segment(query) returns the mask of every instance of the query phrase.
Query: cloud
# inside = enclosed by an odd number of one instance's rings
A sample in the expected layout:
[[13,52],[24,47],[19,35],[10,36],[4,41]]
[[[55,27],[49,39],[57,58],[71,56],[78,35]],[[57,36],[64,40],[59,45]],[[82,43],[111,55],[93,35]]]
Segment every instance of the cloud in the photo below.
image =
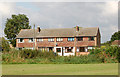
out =
[[112,2],[106,2],[105,6],[103,6],[103,13],[102,11],[103,15],[107,16],[106,15],[110,16],[111,15],[116,15],[118,12],[118,2],[114,1]]
[[[108,41],[113,33],[117,31],[118,24],[117,23],[118,18],[117,11],[117,7],[116,2],[31,2],[33,3],[29,2],[23,3],[25,2],[22,2],[18,3],[7,3],[7,7],[5,2],[4,4],[3,2],[3,6],[2,8],[6,7],[5,11],[4,9],[1,9],[0,11],[2,11],[3,15],[3,26],[5,23],[6,18],[8,18],[13,14],[18,14],[20,13],[25,14],[29,17],[30,21],[30,25],[36,24],[37,27],[38,25],[42,28],[69,28],[73,27],[77,25],[80,25],[82,27],[99,27],[101,32],[102,38],[102,42]],[[6,9],[8,9],[7,11]]]

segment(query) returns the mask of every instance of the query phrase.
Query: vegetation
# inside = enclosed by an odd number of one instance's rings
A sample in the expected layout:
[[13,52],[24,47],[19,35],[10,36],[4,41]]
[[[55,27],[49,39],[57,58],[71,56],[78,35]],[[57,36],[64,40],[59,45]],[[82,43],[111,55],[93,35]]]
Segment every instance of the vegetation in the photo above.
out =
[[120,55],[120,51],[119,53],[120,49],[120,48],[116,46],[110,46],[106,47],[93,50],[90,51],[90,55],[94,55],[100,57],[98,58],[102,58],[104,63],[108,63],[119,62],[120,58],[119,59]]
[[29,29],[32,27],[30,26],[29,25],[29,20],[27,16],[23,14],[19,14],[17,15],[12,15],[12,18],[7,19],[5,26],[4,32],[6,36],[7,40],[8,38],[10,42],[15,48],[16,44],[16,39],[15,38],[17,37],[15,36],[19,34],[17,33],[19,33],[21,29]]
[[120,53],[118,52],[120,49],[120,48],[116,46],[117,47],[114,47],[110,46],[112,47],[97,49],[99,48],[92,50],[91,50],[89,55],[73,56],[59,56],[51,51],[51,52],[44,51],[46,52],[44,52],[36,50],[31,50],[27,49],[21,50],[17,50],[13,49],[9,52],[2,55],[3,59],[3,63],[6,64],[20,64],[18,63],[23,64],[25,63],[28,64],[26,63],[31,64],[40,64],[38,63],[43,64],[43,63],[46,64],[83,64],[98,63],[115,63],[120,62]]
[[[118,75],[118,63],[107,63],[105,64],[11,64],[13,65],[9,64],[10,65],[6,64],[2,65],[2,74],[4,75]],[[92,76],[94,77],[96,76]]]
[[3,48],[3,52],[9,52],[10,49],[9,42],[6,40],[5,39],[3,36],[1,40],[2,40],[1,44],[2,42],[1,47]]
[[111,42],[115,40],[120,40],[120,31],[116,32],[112,35],[111,40]]
[[110,41],[108,41],[104,43],[101,44],[103,45],[110,46],[113,41],[116,40],[120,40],[120,31],[116,32],[115,32],[111,37]]

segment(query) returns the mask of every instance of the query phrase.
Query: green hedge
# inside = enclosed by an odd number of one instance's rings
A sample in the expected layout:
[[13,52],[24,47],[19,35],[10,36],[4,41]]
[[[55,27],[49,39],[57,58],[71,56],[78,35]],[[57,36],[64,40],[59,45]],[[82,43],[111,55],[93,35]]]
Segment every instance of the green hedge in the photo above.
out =
[[36,50],[28,50],[30,49],[18,50],[12,49],[11,51],[7,53],[3,53],[2,58],[2,63],[5,64],[20,64],[24,63],[31,64],[35,64],[39,63],[44,64],[52,64],[50,63],[55,64],[82,64],[97,63],[113,63],[120,62],[120,48],[118,47],[109,47],[105,48],[102,48],[91,50],[89,55],[73,56],[59,56],[51,51],[51,52],[46,51],[44,52]]

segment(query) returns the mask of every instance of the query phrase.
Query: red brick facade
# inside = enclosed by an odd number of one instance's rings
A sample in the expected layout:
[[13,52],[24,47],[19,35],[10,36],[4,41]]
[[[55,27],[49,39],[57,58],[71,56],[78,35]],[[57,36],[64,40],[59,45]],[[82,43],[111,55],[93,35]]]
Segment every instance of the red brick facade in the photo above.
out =
[[[100,37],[98,38],[99,37],[94,37],[95,39],[94,41],[90,41],[89,42],[88,37],[83,37],[83,41],[78,41],[77,42],[75,37],[74,39],[76,40],[73,41],[68,41],[67,38],[65,38],[64,36],[63,41],[57,42],[56,39],[55,37],[54,40],[55,38],[54,42],[48,42],[48,38],[43,38],[43,41],[42,42],[38,42],[36,41],[36,47],[55,47],[56,46],[56,42],[58,47],[76,47],[74,46],[78,47],[91,46],[100,46],[100,42],[99,41]],[[18,40],[15,41],[17,41],[16,46],[17,47],[31,47],[35,46],[35,43],[33,46],[33,43],[31,43],[30,44],[29,39],[24,39],[24,43],[18,43]],[[96,39],[96,38],[97,38],[98,39]]]
[[[74,38],[74,40],[72,41],[68,41],[69,36],[68,38],[67,36],[65,37],[57,37],[59,36],[55,37],[42,37],[42,41],[37,42],[39,41],[36,40],[40,38],[38,37],[37,36],[34,40],[36,41],[32,42],[29,42],[29,39],[31,38],[23,38],[25,39],[21,38],[25,41],[24,42],[18,42],[18,40],[20,41],[20,38],[17,38],[16,41],[16,47],[19,48],[28,48],[43,49],[41,48],[45,49],[50,50],[52,49],[56,54],[56,52],[60,54],[58,55],[64,56],[62,55],[67,56],[68,54],[71,55],[75,55],[76,52],[76,55],[80,55],[84,54],[82,55],[87,55],[89,54],[88,49],[92,48],[93,47],[100,47],[100,39],[101,41],[100,37],[101,38],[99,30],[99,27],[97,31],[96,30],[97,34],[96,35],[88,36],[87,35],[83,36],[75,36],[70,38]],[[54,41],[48,41],[48,38],[54,38]],[[58,43],[57,38],[62,38],[62,41],[59,41]],[[78,38],[79,38],[82,37],[82,40],[78,40]],[[92,41],[91,39],[90,41],[91,37],[93,37]],[[58,52],[59,50],[60,52],[60,53]]]

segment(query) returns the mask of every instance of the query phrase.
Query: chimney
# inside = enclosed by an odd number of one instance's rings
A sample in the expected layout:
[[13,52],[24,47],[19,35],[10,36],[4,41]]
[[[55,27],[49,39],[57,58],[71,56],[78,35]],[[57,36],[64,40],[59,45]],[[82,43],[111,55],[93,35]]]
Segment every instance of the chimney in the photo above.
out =
[[37,31],[39,34],[41,30],[39,26],[37,27]]
[[77,25],[76,27],[76,31],[79,31],[79,27]]

